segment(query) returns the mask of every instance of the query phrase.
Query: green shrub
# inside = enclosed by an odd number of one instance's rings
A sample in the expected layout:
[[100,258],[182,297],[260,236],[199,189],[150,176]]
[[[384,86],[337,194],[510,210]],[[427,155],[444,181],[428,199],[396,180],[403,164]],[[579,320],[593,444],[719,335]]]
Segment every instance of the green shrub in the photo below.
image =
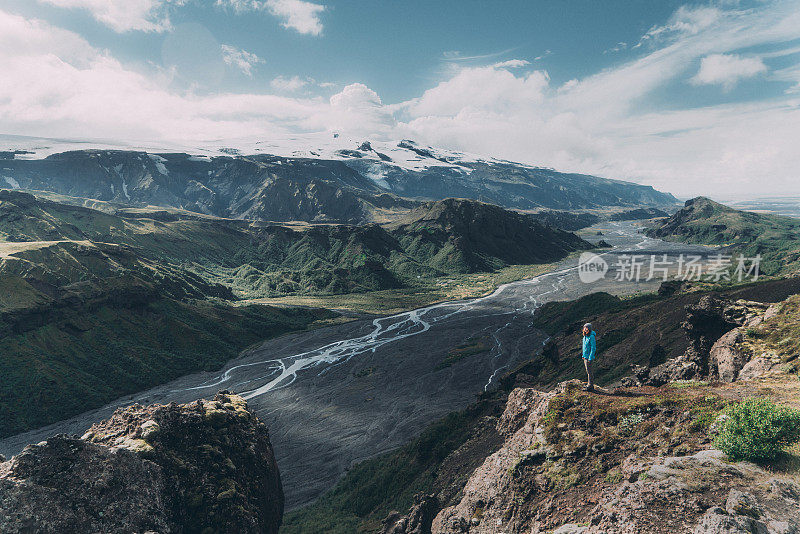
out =
[[768,399],[753,397],[726,409],[724,413],[726,419],[722,422],[720,431],[713,442],[733,460],[743,460],[760,461],[774,459],[784,447],[800,440],[800,411],[777,405]]

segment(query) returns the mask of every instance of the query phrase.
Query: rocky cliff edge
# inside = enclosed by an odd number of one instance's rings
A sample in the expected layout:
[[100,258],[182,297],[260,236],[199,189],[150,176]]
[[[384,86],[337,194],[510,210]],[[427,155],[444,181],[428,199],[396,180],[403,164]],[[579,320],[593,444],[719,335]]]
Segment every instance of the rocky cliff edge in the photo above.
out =
[[228,533],[277,533],[283,515],[283,493],[279,474],[266,427],[249,409],[241,397],[221,391],[214,399],[182,405],[131,406],[117,410],[109,420],[94,425],[83,437],[59,435],[25,449],[22,453],[0,464],[0,533],[59,533],[86,532],[163,534],[177,532]]

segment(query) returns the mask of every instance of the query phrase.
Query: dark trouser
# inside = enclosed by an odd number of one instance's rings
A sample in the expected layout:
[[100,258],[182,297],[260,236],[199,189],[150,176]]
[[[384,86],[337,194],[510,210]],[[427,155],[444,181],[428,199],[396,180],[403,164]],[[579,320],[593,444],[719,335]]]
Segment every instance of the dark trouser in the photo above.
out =
[[590,387],[593,387],[594,383],[593,366],[593,361],[584,358],[584,362],[587,375],[587,379],[588,383],[586,384]]

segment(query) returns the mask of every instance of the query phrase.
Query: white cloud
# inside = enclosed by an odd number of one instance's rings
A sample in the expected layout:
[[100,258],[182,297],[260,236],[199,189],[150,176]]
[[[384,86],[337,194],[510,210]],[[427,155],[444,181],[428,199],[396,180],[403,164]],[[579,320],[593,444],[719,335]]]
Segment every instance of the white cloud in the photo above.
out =
[[530,62],[526,60],[516,59],[509,60],[493,64],[493,68],[509,68],[513,69],[517,68],[521,68],[525,66],[530,65]]
[[221,44],[221,49],[223,56],[223,61],[227,64],[235,67],[242,71],[246,76],[252,76],[252,70],[255,65],[266,61],[255,54],[254,54],[230,45]]
[[760,57],[744,57],[734,54],[713,54],[702,58],[698,72],[691,80],[694,85],[721,85],[727,90],[731,90],[739,80],[752,77],[766,72],[767,68]]
[[290,77],[278,76],[270,81],[270,86],[274,89],[281,92],[295,92],[309,85],[310,81],[295,75]]
[[340,92],[330,97],[330,111],[321,119],[325,122],[319,125],[326,128],[347,131],[355,134],[388,133],[395,123],[391,110],[384,105],[377,93],[362,83],[354,83],[347,86]]
[[229,6],[239,12],[265,10],[283,21],[282,25],[288,29],[292,29],[302,34],[318,36],[322,34],[323,26],[319,16],[326,9],[325,5],[315,3],[302,0],[217,0],[216,5]]
[[626,42],[620,41],[614,46],[606,50],[604,50],[603,54],[614,53],[622,51],[626,49],[627,49],[628,45]]
[[670,18],[666,24],[652,27],[633,48],[637,48],[649,42],[689,35],[695,35],[717,24],[726,14],[720,9],[713,6],[693,7],[681,6]]
[[264,135],[304,127],[308,118],[327,112],[331,106],[320,98],[301,100],[271,95],[249,94],[215,94],[204,96],[171,92],[153,76],[128,68],[104,51],[96,49],[76,34],[54,27],[43,21],[27,19],[0,11],[0,68],[4,74],[0,79],[0,123],[5,133],[43,136],[108,138],[126,140],[176,140],[176,132],[187,140]]
[[289,76],[280,75],[270,80],[270,87],[278,93],[299,93],[309,95],[317,89],[332,89],[337,87],[337,84],[330,82],[320,82],[311,77],[302,77],[297,75]]
[[484,54],[470,55],[463,55],[461,51],[457,50],[450,50],[442,52],[442,60],[449,62],[473,62],[471,63],[481,62],[508,54],[516,49],[510,48],[512,49],[507,49]]
[[159,32],[170,29],[169,9],[174,6],[184,5],[185,0],[38,0],[62,8],[87,10],[98,21],[108,26],[118,33],[132,31]]
[[493,67],[463,68],[453,77],[424,92],[422,96],[404,104],[403,109],[413,118],[430,116],[451,117],[466,111],[488,111],[501,114],[522,109],[534,109],[543,101],[549,78],[545,71],[536,71],[518,77],[505,69],[497,69]]
[[284,19],[283,26],[297,31],[302,34],[319,35],[322,33],[323,27],[319,17],[320,13],[325,10],[325,6],[301,0],[266,0],[267,7],[272,14],[280,18]]
[[[37,0],[66,9],[80,9],[88,11],[95,19],[120,33],[132,31],[161,32],[172,28],[169,16],[172,9],[183,5],[192,0]],[[326,6],[304,0],[216,0],[217,6],[228,6],[239,12],[250,11],[265,11],[282,20],[282,24],[285,28],[294,30],[300,33],[318,36],[322,34],[323,26],[320,17]]]

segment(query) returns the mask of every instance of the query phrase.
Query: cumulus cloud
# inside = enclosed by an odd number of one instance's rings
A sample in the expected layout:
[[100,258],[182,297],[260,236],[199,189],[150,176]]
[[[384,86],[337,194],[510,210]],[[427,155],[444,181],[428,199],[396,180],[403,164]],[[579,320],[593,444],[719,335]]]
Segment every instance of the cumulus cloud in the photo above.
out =
[[549,77],[545,71],[535,71],[525,75],[517,76],[505,69],[497,69],[493,67],[463,68],[451,78],[424,92],[422,96],[404,104],[403,109],[413,118],[430,116],[451,117],[466,111],[478,111],[502,114],[523,109],[536,109],[543,100]]
[[721,85],[727,90],[732,89],[739,80],[753,77],[766,72],[767,68],[760,57],[744,57],[734,54],[713,54],[702,58],[698,72],[690,81],[696,85]]
[[296,99],[262,94],[216,94],[201,96],[171,92],[155,76],[126,67],[107,52],[95,48],[75,33],[60,29],[40,20],[30,20],[0,11],[0,67],[5,75],[0,78],[0,121],[5,133],[45,136],[108,138],[126,140],[174,140],[178,136],[187,140],[264,135],[303,127],[308,118],[324,113],[331,106],[319,99]]
[[329,128],[351,132],[356,134],[387,133],[395,123],[391,110],[383,104],[377,93],[362,83],[354,83],[347,86],[340,92],[330,97],[330,111],[324,119],[325,126]]
[[169,9],[175,6],[183,5],[186,0],[38,0],[42,2],[64,8],[86,10],[98,21],[120,33],[132,31],[159,32],[164,31],[170,28]]
[[224,63],[239,69],[246,75],[252,77],[252,70],[255,65],[266,61],[255,54],[254,54],[230,45],[222,44],[221,49]]
[[282,24],[285,28],[294,30],[302,34],[318,36],[322,34],[323,26],[320,15],[326,9],[325,5],[315,3],[302,0],[217,0],[217,5],[228,6],[240,12],[247,11],[256,11],[263,10],[282,20]]

